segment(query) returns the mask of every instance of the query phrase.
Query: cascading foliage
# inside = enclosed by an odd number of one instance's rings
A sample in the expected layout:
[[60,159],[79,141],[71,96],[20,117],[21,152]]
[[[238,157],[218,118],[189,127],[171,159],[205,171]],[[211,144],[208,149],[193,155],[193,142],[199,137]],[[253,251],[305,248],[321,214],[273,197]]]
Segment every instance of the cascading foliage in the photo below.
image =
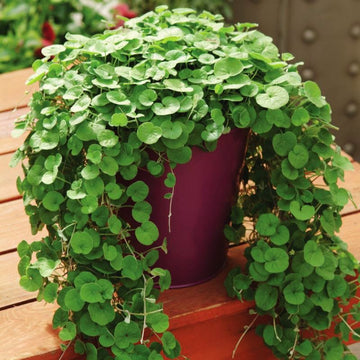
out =
[[255,25],[248,23],[225,26],[221,16],[204,12],[197,16],[192,9],[169,10],[163,6],[140,17],[127,21],[124,27],[91,37],[67,34],[65,45],[53,45],[44,49],[45,59],[36,61],[33,66],[35,72],[28,82],[39,82],[40,88],[32,97],[29,114],[17,121],[15,135],[28,131],[28,136],[13,158],[12,166],[21,160],[25,176],[17,182],[34,235],[45,226],[49,234],[41,240],[30,243],[23,241],[18,245],[20,283],[27,291],[38,291],[38,299],[60,305],[53,318],[53,328],[60,328],[60,339],[74,343],[76,352],[87,354],[87,359],[147,359],[178,358],[181,346],[169,330],[169,320],[158,300],[159,292],[169,288],[170,272],[155,266],[159,251],[163,251],[167,245],[153,246],[159,235],[157,227],[150,219],[152,208],[147,199],[149,186],[137,177],[140,168],[157,177],[163,175],[166,163],[171,167],[164,184],[169,187],[169,207],[176,182],[176,167],[191,160],[192,147],[197,146],[212,152],[219,137],[234,128],[250,128],[248,148],[237,205],[233,209],[225,234],[231,242],[238,243],[245,235],[249,245],[245,253],[248,260],[247,268],[232,270],[225,284],[231,296],[255,300],[255,315],[271,315],[273,322],[258,327],[258,333],[279,358],[300,359],[353,360],[342,340],[320,334],[334,322],[343,339],[356,334],[353,323],[360,318],[356,305],[350,310],[352,317],[342,307],[355,296],[357,263],[336,234],[341,226],[340,212],[349,199],[348,192],[336,184],[352,166],[335,145],[331,129],[331,110],[314,81],[303,83],[290,54],[280,54],[271,39],[255,29]]

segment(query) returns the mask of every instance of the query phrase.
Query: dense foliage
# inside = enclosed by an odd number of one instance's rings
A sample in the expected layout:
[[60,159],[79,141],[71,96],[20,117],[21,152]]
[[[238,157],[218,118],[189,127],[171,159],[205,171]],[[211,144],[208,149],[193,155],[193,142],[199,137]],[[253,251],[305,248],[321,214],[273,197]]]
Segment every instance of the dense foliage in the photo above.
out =
[[44,59],[33,63],[35,72],[28,83],[40,81],[40,90],[33,95],[29,114],[17,122],[15,134],[30,131],[23,145],[14,156],[13,165],[23,160],[24,178],[17,181],[34,234],[45,226],[49,234],[41,241],[19,243],[21,285],[28,291],[38,291],[38,299],[59,304],[53,320],[53,328],[61,328],[60,336],[63,341],[76,340],[75,348],[80,353],[86,352],[89,359],[162,359],[163,354],[170,358],[179,357],[180,345],[168,330],[169,320],[157,301],[159,293],[170,286],[170,272],[155,266],[159,254],[167,245],[153,248],[159,234],[156,224],[150,221],[152,206],[146,201],[149,189],[146,183],[138,178],[138,172],[145,171],[158,178],[170,166],[165,182],[168,189],[169,208],[176,181],[176,167],[191,160],[192,147],[198,146],[209,151],[215,150],[218,138],[234,128],[250,128],[250,136],[241,191],[224,234],[235,244],[248,232],[247,268],[233,270],[225,283],[230,295],[243,299],[254,299],[256,316],[269,314],[273,323],[258,327],[258,332],[279,358],[302,359],[354,359],[341,340],[320,335],[334,320],[345,341],[354,330],[350,323],[360,317],[355,305],[351,319],[342,307],[355,295],[357,283],[349,278],[355,279],[358,264],[336,234],[341,226],[340,211],[348,201],[349,193],[336,183],[352,165],[333,144],[330,107],[313,81],[303,83],[290,54],[280,55],[272,40],[247,23],[225,27],[221,16],[204,12],[197,16],[192,9],[169,10],[160,6],[155,11],[127,21],[122,29],[109,30],[90,38],[82,35],[67,34],[65,45],[54,45],[43,49]]
[[0,2],[0,73],[29,67],[35,59],[41,57],[41,48],[53,44],[63,43],[67,32],[89,36],[115,26],[121,26],[123,22],[120,17],[130,18],[154,9],[156,5],[167,4],[171,7],[186,6],[191,6],[197,10],[207,10],[224,14],[230,18],[232,13],[229,4],[221,0],[207,1],[201,0],[187,1],[171,0],[167,1],[161,0],[134,0],[130,1],[110,0],[8,0],[4,3]]

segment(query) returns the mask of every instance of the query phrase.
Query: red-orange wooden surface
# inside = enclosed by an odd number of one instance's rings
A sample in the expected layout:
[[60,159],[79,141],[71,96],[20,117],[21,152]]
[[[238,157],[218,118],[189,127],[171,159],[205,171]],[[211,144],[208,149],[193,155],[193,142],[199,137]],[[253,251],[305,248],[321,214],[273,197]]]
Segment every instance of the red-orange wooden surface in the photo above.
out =
[[[10,169],[8,165],[12,154],[21,143],[24,137],[12,140],[10,134],[15,118],[26,113],[26,105],[29,98],[24,83],[27,77],[31,74],[31,70],[27,69],[16,72],[0,75],[0,229],[0,360],[39,359],[56,360],[62,355],[59,349],[60,342],[55,331],[51,328],[51,320],[56,305],[36,302],[34,293],[28,293],[22,290],[18,284],[16,245],[23,239],[30,241],[38,239],[40,234],[33,238],[15,184],[16,177],[21,173],[20,168]],[[226,268],[215,278],[207,283],[187,288],[167,291],[161,297],[165,310],[170,316],[170,326],[182,344],[183,354],[192,360],[229,360],[235,345],[244,330],[244,326],[249,324],[253,318],[249,313],[252,303],[241,303],[227,297],[223,284],[227,272],[232,266],[244,264],[243,251],[244,245],[230,250]],[[349,244],[350,249],[360,260],[360,244],[357,240],[360,228],[360,211],[349,203],[343,211],[343,226],[339,235]],[[258,360],[271,360],[275,359],[259,337],[251,329],[238,349],[235,359]],[[360,205],[360,164],[354,163],[355,171],[346,173],[345,185],[353,194],[356,205]],[[61,359],[71,360],[76,358],[70,349]],[[34,85],[29,92],[34,90]]]

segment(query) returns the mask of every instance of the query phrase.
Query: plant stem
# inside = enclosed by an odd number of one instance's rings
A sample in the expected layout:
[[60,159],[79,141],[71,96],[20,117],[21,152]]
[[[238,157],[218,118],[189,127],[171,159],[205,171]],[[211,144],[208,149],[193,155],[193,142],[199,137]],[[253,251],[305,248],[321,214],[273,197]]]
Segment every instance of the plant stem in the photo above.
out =
[[232,359],[234,359],[238,348],[241,342],[247,333],[251,328],[252,327],[259,316],[259,314],[256,314],[255,318],[253,319],[249,325],[245,326],[245,329],[243,333],[239,339],[238,340],[236,344],[232,353]]

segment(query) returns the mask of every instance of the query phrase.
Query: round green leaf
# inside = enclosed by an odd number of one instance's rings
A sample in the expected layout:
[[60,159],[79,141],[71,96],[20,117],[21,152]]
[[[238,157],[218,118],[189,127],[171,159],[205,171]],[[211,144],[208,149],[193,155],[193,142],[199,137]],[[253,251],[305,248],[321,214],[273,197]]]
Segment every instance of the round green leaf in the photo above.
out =
[[151,211],[152,213],[152,208],[151,204],[145,201],[140,201],[135,204],[132,210],[132,216],[137,222],[142,223],[148,221],[150,217]]
[[264,108],[272,109],[276,109],[280,108],[288,103],[289,99],[289,95],[287,91],[283,88],[279,86],[269,86],[265,91],[265,93],[259,93],[256,97],[256,102],[261,106]]
[[289,241],[290,237],[290,233],[288,228],[284,225],[281,225],[277,227],[276,230],[275,234],[274,234],[270,236],[271,242],[275,244],[276,245],[280,246],[285,244]]
[[114,113],[111,117],[109,124],[112,126],[116,126],[125,127],[128,123],[128,119],[125,113]]
[[259,234],[263,236],[271,236],[275,234],[276,234],[276,230],[280,222],[279,218],[275,215],[270,213],[268,214],[261,214],[259,217],[255,227]]
[[104,302],[104,300],[102,294],[102,290],[101,286],[97,283],[87,283],[83,285],[82,285],[80,289],[80,296],[82,300],[89,303],[93,303]]
[[192,156],[192,151],[190,147],[186,146],[183,146],[185,147],[174,149],[167,149],[167,155],[170,161],[172,161],[179,164],[184,164],[190,161]]
[[280,248],[269,248],[265,253],[265,270],[271,273],[280,273],[285,271],[289,266],[289,257],[286,251]]
[[43,279],[38,270],[38,269],[27,268],[26,275],[20,277],[20,286],[24,289],[29,292],[33,292],[39,290],[43,283]]
[[310,116],[308,112],[305,108],[301,107],[300,108],[296,108],[291,118],[292,123],[296,126],[301,126],[305,124],[310,120]]
[[349,286],[347,282],[343,277],[339,275],[335,275],[334,279],[329,281],[328,282],[326,287],[328,295],[333,298],[335,298],[343,296],[346,292]]
[[168,120],[161,123],[162,135],[164,138],[171,139],[175,139],[179,138],[183,131],[182,123],[178,121],[173,122],[170,120]]
[[65,200],[65,199],[61,193],[54,191],[50,191],[44,196],[43,203],[44,208],[50,211],[54,212],[59,210],[60,206]]
[[114,320],[115,316],[115,312],[113,307],[110,302],[111,301],[107,301],[103,303],[90,303],[88,307],[88,311],[90,315],[91,320],[98,324],[99,325],[104,326]]
[[59,285],[55,283],[48,283],[44,289],[43,296],[45,301],[49,303],[53,303],[56,299],[57,297],[57,293]]
[[284,288],[283,293],[286,301],[290,304],[295,305],[299,305],[303,303],[304,303],[305,299],[304,286],[301,281],[292,281]]
[[321,91],[319,87],[315,82],[311,81],[305,81],[304,86],[305,94],[309,100],[311,102],[315,105],[320,108],[326,105],[326,101],[325,100],[321,95]]
[[320,266],[324,264],[325,258],[320,246],[314,241],[312,240],[308,240],[304,247],[304,258],[306,262],[315,267],[316,267]]
[[118,105],[130,105],[130,101],[124,93],[119,90],[113,90],[106,93],[106,98],[112,103]]
[[130,344],[134,344],[138,342],[139,341],[141,336],[141,332],[139,326],[134,322],[127,323],[123,322],[121,322],[116,325],[114,333],[115,341],[116,346],[117,346],[121,349],[125,349],[129,347]]
[[315,214],[315,210],[314,206],[310,205],[305,205],[301,206],[299,202],[294,200],[290,204],[290,211],[294,216],[295,218],[299,220],[304,221],[311,219],[314,215]]
[[84,300],[80,297],[80,293],[79,289],[71,289],[66,293],[65,297],[64,302],[65,300],[65,305],[71,310],[75,312],[81,311],[85,304]]
[[89,96],[85,94],[84,94],[74,103],[70,109],[70,111],[74,113],[79,112],[86,110],[89,106],[91,102],[91,100]]
[[66,48],[64,45],[56,44],[53,45],[47,46],[43,48],[42,48],[41,52],[45,57],[58,55],[60,53],[65,51],[66,49]]
[[144,106],[148,107],[152,105],[155,101],[157,98],[157,94],[154,90],[150,89],[145,89],[139,96],[139,102]]
[[154,113],[161,116],[170,115],[176,113],[180,108],[180,104],[179,100],[173,97],[169,96],[166,97],[162,99],[162,103],[154,103],[151,108]]
[[307,149],[304,145],[300,144],[298,144],[294,146],[294,148],[289,152],[288,156],[288,159],[291,165],[296,169],[300,169],[304,167],[307,163],[309,159],[309,153]]
[[187,86],[187,84],[179,79],[165,79],[163,82],[166,88],[176,92],[192,92],[193,90],[193,88],[189,86]]
[[146,221],[142,223],[140,227],[137,227],[135,231],[135,235],[138,241],[144,245],[150,245],[155,242],[158,238],[159,236],[159,232],[157,227],[153,222],[149,221]]
[[273,147],[276,153],[281,156],[285,156],[293,149],[297,142],[297,140],[296,135],[292,132],[288,131],[284,133],[279,133],[274,136],[272,142]]
[[68,341],[73,340],[76,336],[76,325],[72,322],[68,321],[70,322],[66,322],[62,329],[59,333],[59,336],[62,341]]
[[131,199],[135,202],[143,201],[148,196],[149,192],[149,187],[142,181],[136,181],[128,187],[126,191],[127,195],[131,197]]
[[166,314],[158,312],[159,313],[149,314],[147,317],[147,322],[152,329],[157,333],[162,333],[166,331],[169,327],[169,318]]
[[256,306],[260,308],[261,310],[268,311],[275,307],[277,303],[278,299],[278,292],[277,288],[271,286],[265,283],[261,283],[256,290],[255,295],[255,300]]
[[75,253],[79,254],[83,254],[85,255],[90,253],[93,248],[94,244],[93,243],[93,239],[89,233],[82,231],[77,231],[79,232],[75,232],[71,238],[70,243],[72,248]]
[[137,135],[139,139],[143,142],[147,144],[153,144],[157,142],[162,135],[162,131],[161,127],[157,126],[150,122],[145,122],[140,125],[137,130]]
[[106,147],[112,147],[116,145],[119,141],[119,139],[112,130],[104,129],[105,130],[101,130],[97,135],[98,140],[101,146]]
[[215,63],[214,68],[214,76],[226,79],[230,77],[234,76],[242,72],[244,68],[243,64],[240,60],[233,58],[229,57],[227,58],[221,59]]

